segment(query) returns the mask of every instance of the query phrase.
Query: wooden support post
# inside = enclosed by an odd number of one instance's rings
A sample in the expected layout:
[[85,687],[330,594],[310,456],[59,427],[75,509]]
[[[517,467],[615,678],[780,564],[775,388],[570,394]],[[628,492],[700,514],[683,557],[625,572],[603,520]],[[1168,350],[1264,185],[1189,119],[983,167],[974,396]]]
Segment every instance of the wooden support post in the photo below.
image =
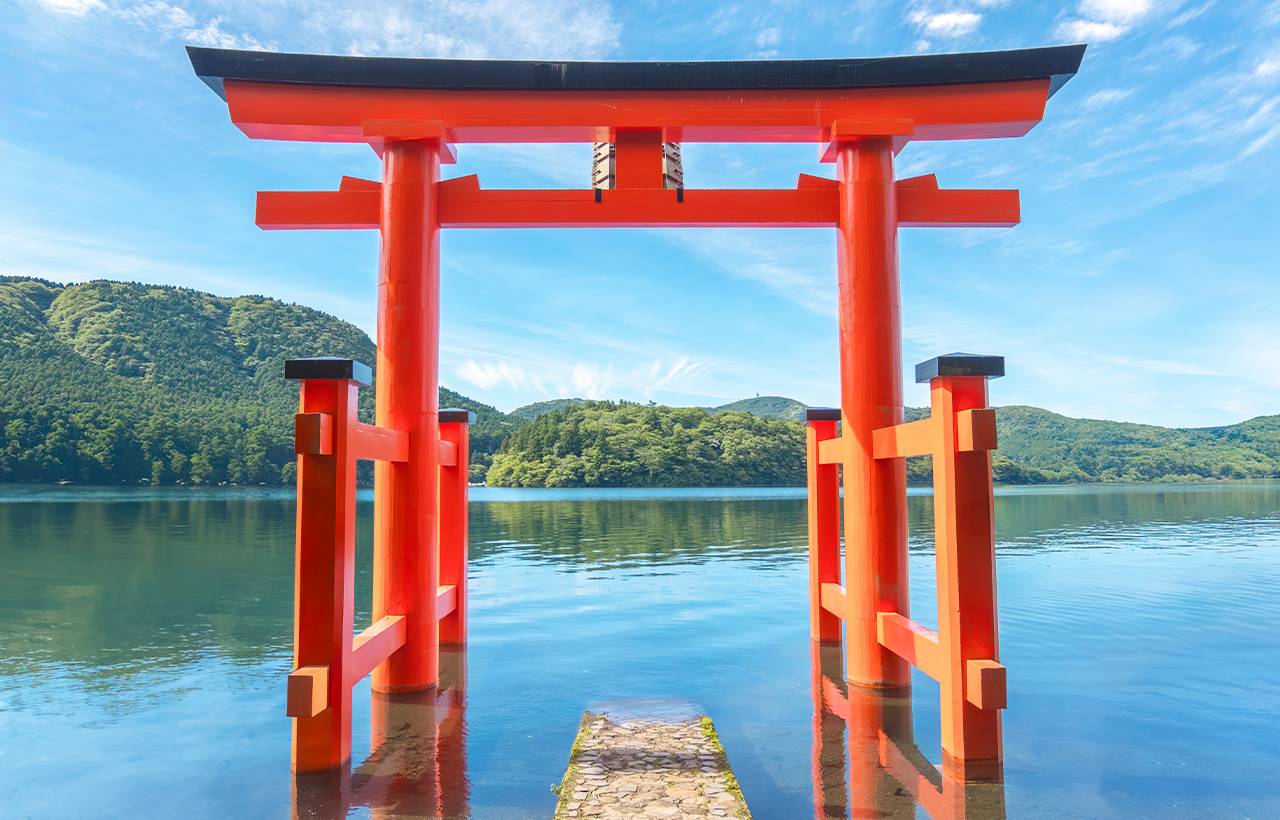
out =
[[841,637],[841,620],[840,615],[823,607],[822,600],[822,584],[840,584],[840,529],[839,464],[820,462],[819,453],[822,442],[835,439],[840,410],[831,408],[810,408],[806,411],[809,547],[809,575],[811,638],[816,641],[839,641]]
[[838,242],[838,271],[844,498],[847,677],[851,684],[875,687],[896,687],[910,684],[910,665],[877,642],[877,613],[885,611],[909,614],[906,538],[905,464],[900,460],[875,460],[873,431],[903,422],[896,200],[892,137],[841,140],[837,145],[837,179],[841,182]]
[[441,588],[453,587],[453,605],[451,611],[443,617],[439,624],[439,640],[442,645],[466,643],[467,635],[466,603],[468,544],[469,425],[475,422],[475,414],[470,411],[457,409],[440,410],[440,441],[450,443],[454,455],[452,464],[441,463],[439,485],[439,584]]
[[358,386],[370,384],[369,367],[345,359],[308,359],[287,362],[285,377],[302,381],[298,429],[311,435],[299,437],[294,449],[299,449],[295,579],[295,679],[290,682],[289,714],[293,714],[292,768],[299,772],[328,770],[342,765],[350,756],[351,691],[350,672],[354,610],[354,543],[356,504],[356,460],[352,447],[356,422]]
[[406,617],[406,643],[374,672],[372,684],[376,692],[410,691],[435,687],[438,676],[436,597],[438,585],[438,414],[439,250],[436,200],[442,140],[424,132],[421,140],[397,133],[382,143],[384,164],[380,213],[381,245],[378,311],[378,356],[377,425],[408,433],[407,461],[378,463],[375,472],[373,615],[375,621],[391,614]]
[[939,633],[946,668],[942,676],[941,721],[944,765],[958,779],[966,781],[1000,780],[1002,773],[1001,709],[1005,705],[1004,670],[999,661],[996,595],[993,493],[990,449],[994,448],[994,417],[987,409],[987,378],[1003,375],[1003,359],[955,354],[928,361],[917,368],[917,379],[931,384],[931,414],[940,426],[940,439],[933,462]]

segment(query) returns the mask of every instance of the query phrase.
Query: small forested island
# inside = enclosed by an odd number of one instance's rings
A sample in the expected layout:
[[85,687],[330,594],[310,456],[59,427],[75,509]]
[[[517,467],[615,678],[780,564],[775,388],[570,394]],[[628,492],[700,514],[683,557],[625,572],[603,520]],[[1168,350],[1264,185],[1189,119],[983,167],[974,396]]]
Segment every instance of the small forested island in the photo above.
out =
[[[283,379],[283,362],[290,358],[333,354],[375,364],[375,344],[358,328],[316,310],[259,296],[219,297],[185,288],[105,281],[66,286],[29,277],[0,277],[0,482],[70,482],[92,484],[289,484],[297,475],[291,442],[298,387]],[[471,430],[471,478],[499,487],[800,486],[805,483],[803,403],[783,397],[759,397],[710,408],[682,408],[565,398],[530,404],[508,414],[441,387],[440,406],[471,409],[478,418]],[[1178,482],[1280,477],[1280,416],[1264,416],[1226,427],[1183,429],[1066,417],[1030,406],[997,407],[1000,448],[992,457],[995,479],[1005,484]],[[907,460],[908,480],[917,485],[932,480],[928,457]],[[361,419],[371,423],[377,374],[373,388],[360,391]],[[928,409],[907,408],[907,420],[925,417]],[[371,480],[369,464],[362,462],[361,479]]]

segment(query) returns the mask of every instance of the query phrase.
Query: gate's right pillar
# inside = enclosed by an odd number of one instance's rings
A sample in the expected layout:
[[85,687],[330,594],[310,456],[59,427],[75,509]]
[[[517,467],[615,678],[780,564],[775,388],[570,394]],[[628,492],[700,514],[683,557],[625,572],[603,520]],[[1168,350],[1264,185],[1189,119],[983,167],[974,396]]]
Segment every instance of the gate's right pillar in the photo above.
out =
[[877,613],[883,611],[909,615],[906,533],[905,462],[901,459],[874,459],[873,430],[903,422],[896,194],[891,137],[850,139],[837,144],[837,177],[841,184],[838,242],[838,274],[843,460],[847,666],[847,679],[851,684],[874,687],[896,687],[910,684],[910,664],[878,643]]

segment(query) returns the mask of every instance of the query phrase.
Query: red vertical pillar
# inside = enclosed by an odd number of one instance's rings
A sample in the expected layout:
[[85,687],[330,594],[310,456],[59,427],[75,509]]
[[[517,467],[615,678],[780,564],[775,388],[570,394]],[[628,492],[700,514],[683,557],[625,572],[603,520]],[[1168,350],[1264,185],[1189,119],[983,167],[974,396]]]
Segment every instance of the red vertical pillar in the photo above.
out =
[[305,359],[286,362],[286,378],[301,380],[301,411],[297,419],[295,449],[299,454],[295,579],[295,669],[313,667],[326,668],[324,708],[313,716],[293,718],[292,762],[294,771],[307,772],[334,769],[350,757],[351,682],[347,680],[354,620],[354,541],[356,506],[356,461],[351,446],[356,421],[358,385],[367,384],[369,377],[355,371],[368,367],[346,359]]
[[379,462],[376,468],[373,621],[388,615],[406,616],[407,642],[373,672],[372,687],[379,692],[411,691],[435,686],[438,676],[438,643],[435,604],[438,582],[437,528],[438,480],[437,451],[438,431],[439,255],[437,214],[438,142],[429,139],[385,142],[381,216],[381,248],[378,315],[377,425],[407,432],[410,456],[404,463]]
[[891,687],[910,684],[910,665],[877,643],[877,612],[890,611],[909,616],[906,538],[905,464],[902,459],[875,460],[872,431],[903,422],[896,198],[891,138],[869,138],[841,142],[838,149],[837,176],[841,183],[838,248],[839,319],[844,455],[844,506],[847,667],[848,682],[862,686]]
[[[947,662],[941,695],[941,723],[944,764],[960,781],[1000,780],[1002,752],[1000,709],[1004,707],[1004,670],[971,669],[970,661],[999,661],[997,620],[992,477],[990,449],[995,446],[994,414],[987,410],[984,418],[964,411],[987,409],[987,378],[982,376],[939,377],[931,379],[932,417],[939,421],[943,443],[934,459],[935,516],[938,574],[939,641]],[[981,671],[995,671],[996,678],[983,690]]]
[[440,439],[452,444],[455,455],[454,464],[440,466],[439,503],[439,585],[455,587],[455,609],[439,621],[439,640],[441,644],[464,644],[467,636],[466,602],[468,545],[469,424],[474,422],[474,413],[466,410],[450,409],[440,411]]
[[839,465],[835,463],[825,464],[820,463],[819,447],[822,442],[836,438],[840,410],[831,408],[809,408],[806,412],[809,548],[809,577],[811,638],[816,641],[839,641],[841,637],[841,621],[837,615],[823,608],[821,597],[823,583],[840,584],[840,530]]

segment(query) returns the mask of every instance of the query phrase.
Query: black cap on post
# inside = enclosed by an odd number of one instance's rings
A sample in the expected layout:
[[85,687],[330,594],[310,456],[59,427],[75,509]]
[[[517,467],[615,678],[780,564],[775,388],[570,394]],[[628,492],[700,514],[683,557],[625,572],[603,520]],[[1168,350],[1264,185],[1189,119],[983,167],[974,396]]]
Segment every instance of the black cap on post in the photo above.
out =
[[841,421],[841,411],[839,408],[817,407],[806,408],[805,415],[805,421]]
[[472,411],[456,408],[448,408],[439,410],[439,416],[438,421],[442,423],[460,423],[474,424],[476,419],[476,414]]
[[373,377],[371,368],[363,363],[349,358],[331,357],[315,357],[311,358],[291,359],[285,362],[285,379],[290,380],[338,380],[353,381],[364,387],[372,385]]
[[916,383],[924,383],[939,377],[974,377],[997,378],[1004,375],[1004,358],[1000,356],[987,356],[963,353],[954,353],[936,357],[916,365]]

